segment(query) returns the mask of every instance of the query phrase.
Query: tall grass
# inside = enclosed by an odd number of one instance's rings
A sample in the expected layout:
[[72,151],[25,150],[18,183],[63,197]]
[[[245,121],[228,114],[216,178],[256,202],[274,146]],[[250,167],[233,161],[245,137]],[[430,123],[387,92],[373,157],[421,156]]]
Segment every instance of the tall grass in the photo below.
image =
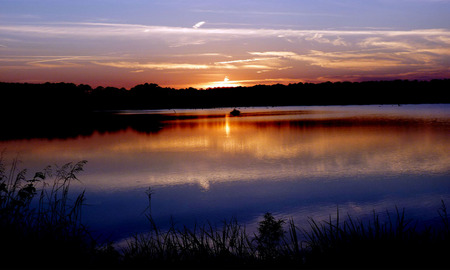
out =
[[256,250],[245,229],[245,227],[239,224],[236,219],[224,220],[221,227],[218,227],[209,222],[201,226],[196,225],[191,229],[185,226],[177,228],[172,220],[169,230],[161,231],[153,218],[151,214],[151,197],[153,193],[150,189],[146,192],[149,199],[148,213],[146,215],[149,222],[149,232],[142,234],[134,234],[123,251],[123,260],[125,265],[139,266],[146,265],[171,266],[206,266],[229,265],[242,266],[254,262],[256,258]]
[[406,219],[404,209],[400,210],[396,208],[394,214],[386,210],[387,219],[382,221],[377,213],[373,212],[372,218],[365,222],[349,216],[341,223],[338,211],[335,221],[331,219],[319,223],[312,219],[309,220],[310,230],[302,230],[306,238],[305,242],[307,251],[305,259],[307,265],[324,266],[366,267],[370,266],[377,267],[436,267],[449,266],[445,259],[449,251],[449,242],[448,216],[444,202],[442,200],[442,207],[438,210],[444,227],[438,228],[429,227],[418,229],[418,222]]
[[56,267],[81,266],[94,263],[93,261],[102,250],[91,236],[89,230],[81,223],[82,207],[85,197],[84,191],[74,197],[69,195],[72,181],[78,181],[77,174],[82,171],[86,161],[82,161],[53,167],[49,166],[40,172],[35,173],[33,178],[27,178],[27,170],[18,170],[18,160],[13,161],[8,171],[0,157],[0,254],[9,267],[35,267],[39,266]]
[[276,219],[268,212],[259,223],[257,232],[252,235],[246,232],[245,227],[239,224],[236,219],[222,222],[221,226],[215,226],[210,223],[190,229],[184,226],[180,229],[173,225],[162,233],[151,216],[147,215],[151,226],[148,233],[134,235],[123,252],[126,264],[139,265],[178,266],[271,267],[321,267],[334,268],[338,267],[353,268],[388,267],[419,267],[428,268],[448,266],[447,257],[450,251],[449,224],[447,209],[443,201],[438,213],[441,219],[441,226],[427,227],[419,229],[418,223],[406,218],[404,209],[395,208],[394,212],[386,211],[384,219],[374,211],[372,217],[365,221],[347,215],[343,220],[338,210],[334,218],[330,216],[328,220],[319,221],[309,218],[309,228],[300,228],[291,220]]
[[56,268],[79,267],[221,267],[261,268],[302,267],[312,268],[319,267],[335,268],[402,267],[448,267],[447,257],[450,252],[450,229],[447,208],[443,201],[438,211],[441,223],[423,228],[418,223],[406,218],[405,210],[396,208],[394,212],[387,211],[381,215],[375,212],[367,221],[349,216],[342,217],[338,209],[335,216],[322,221],[309,218],[309,227],[299,228],[292,220],[277,219],[267,212],[260,221],[256,232],[250,233],[234,218],[215,224],[209,222],[191,227],[171,225],[167,230],[161,230],[151,213],[152,189],[147,190],[149,202],[146,215],[149,227],[147,232],[132,235],[125,246],[117,251],[112,244],[101,245],[92,237],[89,230],[82,222],[82,210],[85,197],[84,191],[76,196],[70,195],[71,182],[78,181],[77,174],[82,171],[86,161],[66,164],[60,167],[48,167],[28,179],[26,170],[18,171],[18,161],[13,161],[8,171],[0,158],[0,251],[1,265],[9,267],[51,267]]
[[235,219],[228,221],[224,221],[221,227],[219,228],[209,223],[189,229],[185,225],[178,229],[173,225],[167,230],[163,232],[159,230],[157,226],[152,219],[149,219],[151,226],[149,233],[134,235],[124,250],[124,264],[138,266],[144,265],[185,266],[215,266],[219,265],[238,266],[246,265],[255,261],[255,250],[243,226],[239,225]]

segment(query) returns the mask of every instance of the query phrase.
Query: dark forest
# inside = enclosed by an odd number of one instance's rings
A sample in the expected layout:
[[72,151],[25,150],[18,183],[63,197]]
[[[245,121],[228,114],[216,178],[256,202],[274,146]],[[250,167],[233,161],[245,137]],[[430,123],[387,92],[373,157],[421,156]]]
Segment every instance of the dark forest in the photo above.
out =
[[450,78],[441,80],[421,81],[396,80],[390,81],[349,82],[301,83],[285,85],[280,84],[272,85],[257,85],[250,87],[218,88],[203,90],[192,88],[183,89],[163,88],[156,84],[141,84],[130,89],[110,87],[101,87],[93,88],[89,85],[68,83],[49,83],[39,84],[17,83],[0,83],[0,90],[1,110],[5,113],[9,112],[58,113],[84,112],[110,110],[137,109],[209,108],[218,107],[282,106],[303,105],[354,105],[377,104],[412,104],[435,103],[450,103],[450,97],[444,94],[450,89]]
[[[183,89],[164,88],[154,84],[146,84],[138,85],[130,89],[109,87],[98,87],[94,89],[88,85],[68,83],[23,84],[19,83],[0,83],[0,111],[3,117],[0,140],[32,138],[64,138],[91,135],[94,131],[111,132],[131,128],[140,132],[151,133],[160,131],[165,121],[177,116],[171,116],[167,114],[137,114],[127,115],[112,113],[123,110],[197,108],[271,106],[316,105],[344,105],[389,104],[399,105],[404,104],[450,103],[450,97],[445,94],[450,88],[450,79],[444,80],[420,81],[377,81],[353,83],[349,82],[323,83],[318,84],[306,83],[283,85],[257,85],[252,87],[218,88],[199,90],[193,88]],[[298,123],[302,125],[309,123]]]

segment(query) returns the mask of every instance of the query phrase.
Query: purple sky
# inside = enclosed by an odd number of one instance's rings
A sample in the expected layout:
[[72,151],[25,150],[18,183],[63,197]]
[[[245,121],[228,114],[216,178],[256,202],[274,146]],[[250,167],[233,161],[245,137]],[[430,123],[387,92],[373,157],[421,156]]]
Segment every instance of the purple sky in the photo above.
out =
[[237,1],[163,0],[0,0],[0,81],[15,82],[69,82],[129,88],[137,84],[148,82],[174,87],[199,87],[246,85],[303,82],[381,80],[450,78],[450,0],[375,0],[371,1],[351,0],[241,0]]

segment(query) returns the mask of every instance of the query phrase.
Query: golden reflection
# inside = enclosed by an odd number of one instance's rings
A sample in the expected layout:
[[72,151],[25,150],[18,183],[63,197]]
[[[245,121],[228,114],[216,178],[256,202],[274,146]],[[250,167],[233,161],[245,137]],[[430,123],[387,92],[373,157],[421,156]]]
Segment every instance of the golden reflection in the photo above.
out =
[[7,149],[6,154],[12,157],[18,153],[24,167],[32,171],[40,170],[47,165],[83,160],[88,160],[85,170],[83,185],[100,189],[117,188],[129,188],[140,185],[145,186],[191,184],[196,184],[207,190],[212,182],[249,181],[290,179],[295,180],[319,178],[359,177],[381,175],[385,176],[414,175],[444,175],[450,173],[450,142],[446,125],[440,126],[439,122],[429,123],[412,123],[405,125],[352,124],[348,125],[301,125],[294,122],[266,121],[242,117],[232,118],[226,116],[222,118],[209,118],[185,121],[174,121],[157,134],[144,134],[130,129],[115,133],[95,134],[91,136],[65,140],[27,140],[0,142],[0,149]]
[[225,117],[225,133],[227,138],[230,137],[230,133],[231,129],[230,128],[229,117],[227,114]]

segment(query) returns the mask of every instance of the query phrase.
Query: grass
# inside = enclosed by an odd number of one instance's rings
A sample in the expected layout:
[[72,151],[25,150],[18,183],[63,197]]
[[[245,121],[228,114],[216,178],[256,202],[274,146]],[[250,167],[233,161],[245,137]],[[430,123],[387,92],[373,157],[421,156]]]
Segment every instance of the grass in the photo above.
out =
[[222,227],[216,227],[208,223],[190,230],[185,227],[178,229],[173,226],[163,233],[149,216],[153,228],[146,234],[137,234],[128,242],[128,246],[124,249],[125,261],[126,265],[156,265],[170,267],[186,266],[199,267],[267,267],[280,268],[284,267],[329,268],[399,268],[408,267],[439,268],[448,265],[447,259],[450,249],[448,215],[444,202],[438,212],[442,221],[441,227],[428,227],[419,230],[416,222],[406,219],[404,210],[395,209],[394,213],[386,211],[387,219],[383,222],[375,211],[372,218],[365,222],[348,216],[342,222],[338,211],[335,218],[319,222],[310,218],[309,227],[305,229],[297,227],[292,220],[276,220],[270,213],[266,213],[259,225],[257,234],[251,235],[234,219],[223,221]]
[[83,192],[74,197],[70,195],[70,187],[72,182],[78,180],[76,176],[83,168],[86,161],[66,164],[60,167],[47,167],[43,171],[35,173],[34,178],[27,178],[27,170],[18,171],[17,160],[13,161],[8,171],[3,164],[3,160],[0,157],[0,237],[1,241],[0,250],[1,258],[4,266],[21,268],[26,267],[58,267],[94,265],[102,264],[101,260],[106,249],[98,244],[91,236],[89,231],[81,222],[82,207],[85,197]]
[[112,243],[102,244],[95,240],[82,222],[82,209],[85,198],[83,192],[76,196],[70,196],[70,183],[78,180],[76,176],[83,168],[85,161],[69,163],[57,168],[48,167],[27,180],[26,170],[18,171],[16,160],[7,171],[0,158],[0,250],[2,266],[13,267],[42,267],[51,268],[86,267],[149,268],[153,267],[206,268],[232,267],[247,268],[280,268],[284,267],[315,268],[361,268],[420,267],[427,268],[448,266],[447,256],[450,250],[450,230],[448,213],[444,201],[438,211],[441,223],[423,228],[418,222],[406,219],[404,209],[395,208],[394,212],[386,211],[386,219],[374,211],[370,220],[363,221],[348,215],[342,218],[338,210],[335,217],[330,216],[328,220],[319,221],[309,218],[309,227],[300,229],[292,220],[277,219],[269,212],[263,216],[255,233],[250,233],[235,219],[225,220],[219,225],[208,222],[191,228],[173,225],[163,232],[151,215],[151,188],[147,193],[149,200],[147,215],[149,230],[145,233],[133,234],[122,249],[114,248]]
[[418,222],[406,219],[404,209],[400,211],[397,207],[393,216],[391,212],[386,211],[388,219],[382,223],[378,214],[374,212],[372,219],[366,222],[348,216],[343,222],[339,222],[339,211],[335,221],[330,220],[318,223],[310,218],[310,227],[308,231],[304,230],[306,237],[306,244],[308,251],[305,257],[307,265],[358,267],[365,267],[369,265],[375,267],[442,267],[445,263],[445,258],[450,250],[448,245],[449,241],[448,214],[443,200],[442,207],[438,210],[444,227],[438,228],[427,227],[423,229],[417,229]]

